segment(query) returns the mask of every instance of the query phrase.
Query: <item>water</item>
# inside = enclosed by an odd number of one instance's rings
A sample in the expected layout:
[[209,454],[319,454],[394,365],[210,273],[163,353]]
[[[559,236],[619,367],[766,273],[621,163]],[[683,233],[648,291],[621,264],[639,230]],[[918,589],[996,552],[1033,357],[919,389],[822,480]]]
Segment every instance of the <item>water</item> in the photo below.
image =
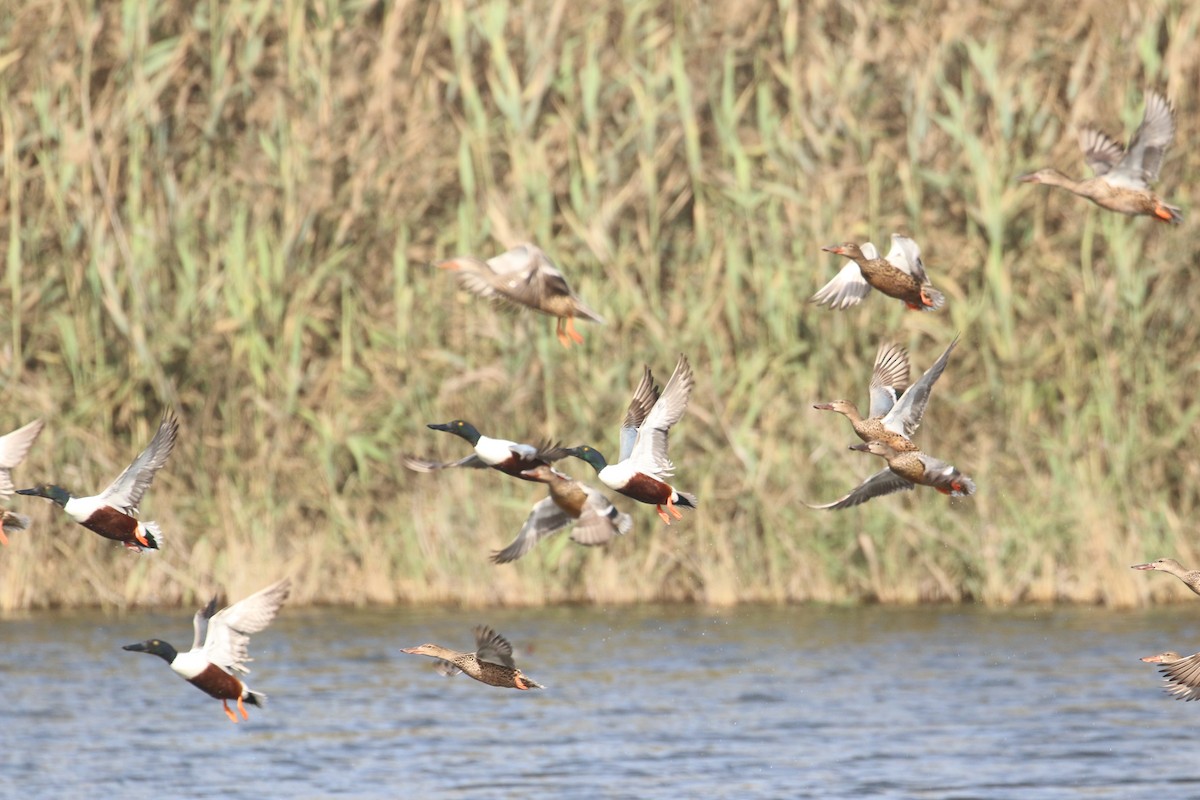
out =
[[[29,798],[322,797],[777,798],[1125,798],[1166,790],[1183,797],[1200,791],[1196,706],[1167,698],[1155,668],[1136,659],[1170,648],[1187,654],[1200,648],[1195,611],[1188,605],[1155,611],[1053,610],[742,608],[725,611],[667,607],[506,611],[486,615],[463,611],[284,609],[274,625],[253,639],[251,686],[271,696],[267,709],[250,708],[250,722],[230,725],[217,702],[189,686],[153,656],[122,651],[121,645],[157,636],[186,648],[192,638],[189,613],[108,616],[95,613],[43,614],[0,621],[0,684],[4,705],[0,730],[0,796]],[[517,664],[549,689],[520,693],[434,673],[431,659],[401,654],[398,649],[430,641],[466,650],[475,622],[489,622],[525,653]]]

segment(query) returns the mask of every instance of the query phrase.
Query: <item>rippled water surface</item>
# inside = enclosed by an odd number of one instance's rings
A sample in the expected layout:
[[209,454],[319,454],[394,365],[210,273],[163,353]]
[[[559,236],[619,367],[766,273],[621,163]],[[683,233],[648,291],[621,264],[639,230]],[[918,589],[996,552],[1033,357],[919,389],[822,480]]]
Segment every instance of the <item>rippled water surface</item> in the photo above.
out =
[[[0,740],[0,794],[6,797],[239,798],[292,797],[735,797],[1124,798],[1168,790],[1179,797],[1200,794],[1200,705],[1173,701],[1161,692],[1157,671],[1137,658],[1171,648],[1188,654],[1200,649],[1200,631],[1188,606],[1134,614],[1097,610],[1022,611],[756,608],[717,611],[670,607],[474,612],[414,610],[306,610],[284,608],[276,624],[253,639],[251,686],[271,696],[267,709],[250,708],[251,721],[232,726],[217,703],[179,678],[158,658],[121,651],[121,645],[158,635],[186,649],[191,639],[190,614],[45,614],[1,620],[0,677],[4,700]],[[514,642],[522,669],[549,689],[542,692],[508,691],[434,673],[431,659],[401,654],[398,649],[430,641],[466,650],[475,622],[488,622]]]

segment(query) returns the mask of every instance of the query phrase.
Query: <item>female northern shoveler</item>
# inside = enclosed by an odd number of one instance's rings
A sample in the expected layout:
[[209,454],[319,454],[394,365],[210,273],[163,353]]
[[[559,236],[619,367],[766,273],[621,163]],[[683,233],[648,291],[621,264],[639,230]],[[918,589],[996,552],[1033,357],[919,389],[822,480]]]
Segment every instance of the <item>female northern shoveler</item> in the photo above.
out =
[[290,581],[286,578],[214,614],[217,602],[215,598],[194,616],[194,638],[191,650],[180,653],[170,644],[157,638],[125,646],[124,650],[154,654],[167,661],[173,671],[195,686],[223,703],[224,713],[236,724],[238,718],[226,703],[234,699],[244,720],[248,718],[244,703],[264,707],[266,696],[251,690],[232,672],[249,673],[245,663],[251,660],[248,653],[249,636],[262,630],[270,624],[290,592]]
[[856,305],[874,288],[886,295],[904,301],[909,309],[930,311],[940,309],[945,301],[945,296],[930,284],[920,254],[919,246],[910,238],[893,233],[892,247],[886,258],[880,258],[875,246],[870,241],[860,246],[850,241],[837,246],[822,247],[824,251],[845,256],[850,259],[834,278],[810,298],[813,302],[839,311]]
[[814,405],[816,409],[837,411],[849,419],[857,435],[865,442],[876,440],[886,442],[898,451],[914,451],[919,448],[910,440],[920,424],[934,383],[939,379],[958,340],[957,336],[939,358],[912,387],[907,389],[909,367],[907,353],[896,345],[886,344],[880,346],[870,383],[870,416],[864,420],[852,401],[842,400]]
[[640,502],[655,506],[659,517],[669,526],[671,514],[677,519],[683,518],[677,507],[697,508],[697,498],[692,494],[679,491],[664,480],[673,475],[674,467],[667,455],[669,429],[679,421],[685,411],[694,383],[694,376],[685,356],[681,355],[664,391],[658,395],[650,369],[646,367],[622,426],[620,437],[620,456],[617,463],[609,465],[601,453],[586,444],[568,452],[587,462],[596,470],[601,481],[611,488]]
[[571,341],[582,343],[584,338],[575,330],[573,320],[578,317],[602,324],[603,319],[586,305],[571,289],[563,275],[544,252],[533,244],[519,244],[505,253],[484,261],[474,257],[458,257],[438,263],[439,268],[457,271],[462,287],[480,296],[530,308],[558,318],[556,334],[563,347],[570,347]]
[[42,484],[29,489],[18,490],[18,494],[45,497],[60,505],[72,519],[101,536],[120,542],[128,549],[140,552],[144,549],[160,549],[163,535],[155,522],[137,520],[138,506],[142,497],[151,484],[156,473],[165,463],[173,448],[178,430],[178,421],[169,409],[164,415],[157,432],[145,450],[100,494],[87,497],[76,497],[61,487],[53,484]]
[[1094,177],[1077,181],[1052,168],[1045,168],[1018,177],[1018,181],[1061,187],[1106,209],[1133,216],[1144,215],[1175,224],[1182,222],[1182,215],[1178,207],[1170,205],[1154,194],[1150,187],[1158,178],[1165,153],[1172,144],[1175,131],[1174,111],[1170,103],[1160,94],[1150,89],[1147,93],[1144,116],[1127,149],[1098,129],[1086,127],[1080,131],[1080,145],[1088,165],[1094,171]]
[[526,472],[521,476],[547,484],[550,496],[536,503],[518,535],[506,548],[492,553],[491,561],[498,564],[511,562],[524,556],[541,540],[575,523],[570,538],[581,545],[592,546],[605,544],[617,535],[625,535],[632,527],[631,515],[619,511],[603,493],[548,466],[542,465]]
[[976,488],[972,480],[948,463],[916,450],[908,451],[898,451],[880,440],[851,446],[851,450],[867,452],[884,457],[888,462],[888,466],[869,477],[847,495],[833,502],[821,505],[805,504],[814,509],[838,510],[855,506],[877,497],[912,489],[916,485],[930,486],[942,493],[952,496],[967,496],[973,494]]
[[1164,677],[1166,685],[1163,689],[1177,699],[1190,701],[1200,699],[1200,652],[1184,658],[1171,650],[1157,655],[1140,658],[1143,662],[1160,664],[1160,672]]
[[407,456],[402,457],[408,469],[420,472],[427,472],[456,467],[479,468],[489,467],[521,479],[537,482],[537,478],[522,474],[541,466],[546,466],[570,454],[570,450],[553,445],[536,446],[483,436],[472,424],[463,420],[455,420],[442,424],[428,424],[427,428],[452,433],[473,444],[475,452],[471,455],[453,462],[434,462]]
[[460,653],[435,644],[424,644],[418,647],[403,649],[403,653],[429,656],[438,659],[438,670],[449,677],[462,672],[476,680],[492,686],[524,690],[546,688],[528,677],[515,667],[511,644],[503,637],[489,627],[480,625],[474,628],[477,650],[472,653]]
[[1200,595],[1200,570],[1189,570],[1184,567],[1176,560],[1167,558],[1161,558],[1151,562],[1134,565],[1130,568],[1138,570],[1154,570],[1163,571],[1177,577],[1195,593]]
[[[36,420],[0,438],[0,498],[9,498],[14,492],[15,486],[12,480],[11,471],[23,461],[33,443],[41,432],[43,425],[42,420]],[[5,525],[14,530],[25,530],[31,522],[27,516],[4,509],[0,511],[0,544],[7,545],[8,541],[4,531]]]

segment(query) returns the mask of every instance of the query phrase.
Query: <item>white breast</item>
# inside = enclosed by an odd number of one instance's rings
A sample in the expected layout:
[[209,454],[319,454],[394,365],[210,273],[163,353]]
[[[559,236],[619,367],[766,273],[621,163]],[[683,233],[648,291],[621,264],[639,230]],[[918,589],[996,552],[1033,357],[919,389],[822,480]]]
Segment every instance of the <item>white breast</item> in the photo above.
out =
[[638,470],[634,466],[629,459],[615,464],[609,464],[597,474],[599,479],[610,488],[617,489],[624,487]]
[[191,679],[197,676],[208,667],[209,663],[202,650],[191,650],[186,652],[178,653],[170,665],[171,669],[186,679]]
[[476,454],[486,463],[492,465],[502,463],[512,456],[514,448],[519,447],[514,442],[481,436],[475,447]]
[[100,501],[97,496],[91,496],[89,497],[73,497],[68,500],[64,507],[64,511],[73,519],[77,522],[82,522],[88,519],[96,509],[107,504]]

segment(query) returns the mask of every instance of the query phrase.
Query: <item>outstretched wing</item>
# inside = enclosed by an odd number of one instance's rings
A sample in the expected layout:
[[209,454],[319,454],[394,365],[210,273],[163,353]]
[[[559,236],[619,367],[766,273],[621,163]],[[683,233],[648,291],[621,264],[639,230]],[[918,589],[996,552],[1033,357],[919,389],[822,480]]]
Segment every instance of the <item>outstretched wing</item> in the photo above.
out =
[[1168,664],[1164,664],[1159,671],[1164,675],[1167,685],[1164,689],[1177,698],[1190,701],[1200,699],[1200,654],[1195,654]]
[[673,474],[673,465],[667,455],[669,429],[679,421],[686,409],[694,383],[694,376],[686,357],[681,354],[672,375],[663,391],[638,429],[637,436],[628,460],[640,471],[665,478]]
[[285,578],[220,611],[208,621],[208,629],[204,644],[204,653],[210,662],[226,669],[246,673],[250,671],[244,664],[252,659],[248,656],[248,642],[251,635],[262,630],[273,620],[282,604],[290,594],[290,579]]
[[618,535],[625,535],[633,526],[631,515],[619,511],[603,493],[585,484],[583,488],[587,496],[580,518],[569,536],[576,543],[587,546],[596,546],[605,544]]
[[1161,94],[1150,90],[1146,96],[1146,106],[1143,119],[1135,133],[1124,156],[1108,175],[1106,180],[1116,185],[1127,185],[1136,188],[1145,188],[1157,180],[1166,151],[1172,143],[1175,132],[1174,112],[1169,102]]
[[818,505],[805,503],[811,508],[821,510],[838,510],[855,506],[866,502],[874,498],[901,491],[914,489],[914,484],[892,471],[889,467],[885,468],[869,477],[849,493],[841,498],[830,503]]
[[534,505],[529,515],[517,536],[508,546],[491,554],[490,559],[493,563],[499,564],[512,562],[527,554],[538,542],[570,525],[574,520],[554,502],[552,498],[546,497]]
[[622,461],[630,455],[637,437],[637,431],[659,398],[661,390],[655,385],[650,366],[645,366],[641,380],[636,388],[620,431],[620,449],[618,461]]
[[476,655],[477,660],[491,662],[515,669],[515,663],[512,657],[512,648],[508,640],[486,625],[479,625],[474,628],[477,648]]
[[173,412],[169,408],[165,413],[158,429],[150,444],[138,456],[100,495],[100,499],[116,507],[135,513],[142,497],[151,484],[156,473],[164,464],[172,451],[177,436],[179,423]]
[[462,467],[467,468],[488,468],[487,464],[481,460],[477,454],[473,454],[452,462],[444,462],[422,459],[406,454],[401,454],[401,462],[409,470],[422,473],[428,473],[445,469]]
[[911,238],[897,234],[892,234],[892,246],[885,260],[897,268],[909,274],[921,284],[926,284],[928,280],[921,256],[918,244]]
[[17,466],[23,461],[32,445],[42,430],[44,424],[40,418],[0,438],[0,497],[6,497],[12,495],[15,489],[11,476],[11,470]]
[[203,647],[208,626],[209,619],[214,616],[218,600],[216,597],[213,597],[208,604],[194,615],[194,637],[192,647],[193,650],[198,650]]
[[1097,128],[1085,127],[1079,131],[1079,143],[1084,155],[1085,161],[1097,177],[1105,175],[1120,162],[1125,153],[1124,147],[1118,142]]
[[932,388],[946,367],[950,354],[957,345],[957,335],[940,357],[922,376],[916,383],[903,394],[882,420],[885,427],[889,430],[909,438],[914,434],[921,422]]
[[901,346],[891,343],[882,343],[878,349],[869,386],[870,405],[868,417],[881,417],[893,407],[898,397],[908,388],[910,372],[909,358],[906,350]]

